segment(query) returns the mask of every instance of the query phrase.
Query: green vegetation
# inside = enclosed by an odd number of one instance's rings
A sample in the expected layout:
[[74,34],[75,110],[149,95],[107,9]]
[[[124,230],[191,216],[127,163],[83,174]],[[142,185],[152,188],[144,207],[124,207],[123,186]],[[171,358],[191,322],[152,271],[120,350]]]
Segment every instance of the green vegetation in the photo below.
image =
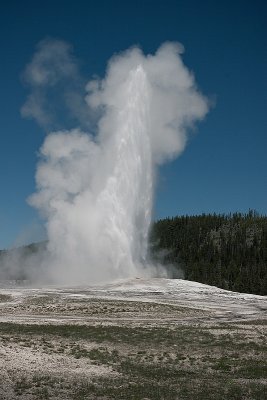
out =
[[172,264],[184,271],[185,279],[200,282],[235,291],[267,295],[267,217],[258,215],[254,210],[246,214],[237,213],[226,215],[218,215],[184,216],[160,220],[153,225],[151,233],[151,254],[154,259],[167,264]]
[[[33,350],[50,354],[63,355],[74,362],[107,368],[105,376],[88,374],[86,378],[59,374],[56,369],[49,372],[36,372],[32,375],[14,376],[14,389],[16,394],[35,399],[53,399],[57,398],[80,399],[125,399],[136,400],[149,399],[168,400],[178,399],[185,400],[194,398],[205,400],[251,399],[260,400],[266,397],[266,389],[267,370],[266,359],[267,348],[266,335],[257,334],[257,343],[249,341],[247,335],[251,328],[246,329],[235,324],[230,325],[224,324],[211,327],[192,326],[150,327],[53,325],[25,325],[0,323],[0,340],[12,347],[31,345]],[[253,329],[254,334],[258,330],[257,325]]]
[[3,302],[7,302],[12,300],[12,296],[11,295],[1,294],[0,295],[0,303]]
[[[196,216],[184,216],[164,219],[156,222],[152,226],[150,239],[151,245],[151,259],[167,265],[173,264],[177,271],[183,270],[185,279],[208,284],[234,291],[267,295],[267,217],[258,215],[255,211],[250,211],[246,214],[236,213],[227,215],[221,214],[212,214]],[[37,252],[45,254],[47,242],[43,242],[8,251],[0,251],[0,279],[8,279],[25,280],[33,278],[27,271],[28,264],[25,260],[33,259]],[[17,267],[9,268],[10,262]],[[39,272],[35,271],[37,277]]]

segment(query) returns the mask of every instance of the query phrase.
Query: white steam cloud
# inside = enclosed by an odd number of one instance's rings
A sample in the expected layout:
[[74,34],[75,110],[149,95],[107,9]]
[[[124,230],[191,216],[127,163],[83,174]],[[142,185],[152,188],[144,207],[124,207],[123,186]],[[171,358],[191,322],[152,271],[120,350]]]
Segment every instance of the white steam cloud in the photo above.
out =
[[[77,111],[77,101],[69,101],[68,108],[80,122],[80,127],[68,131],[64,130],[49,133],[40,151],[41,157],[36,173],[37,191],[30,199],[30,203],[45,215],[48,238],[48,256],[44,262],[55,280],[70,282],[89,282],[141,275],[147,262],[147,246],[153,201],[154,179],[157,166],[178,156],[184,150],[188,129],[192,128],[195,122],[204,118],[208,110],[208,101],[197,89],[193,76],[184,65],[181,58],[182,46],[176,43],[164,43],[154,55],[146,55],[138,48],[132,48],[112,58],[109,62],[105,78],[101,80],[92,80],[86,86],[86,112],[80,99],[82,114]],[[33,90],[22,110],[24,115],[35,117],[39,123],[47,122],[50,116],[44,106],[44,92],[56,83],[71,80],[78,76],[77,66],[69,52],[69,46],[63,42],[48,41],[41,44],[25,74]],[[90,126],[93,113],[100,116],[97,131],[92,134],[81,130],[86,115]]]
[[37,44],[37,49],[30,64],[28,64],[23,74],[23,81],[30,87],[31,92],[21,110],[22,117],[35,119],[47,132],[51,129],[72,126],[78,123],[85,128],[91,128],[94,118],[84,101],[86,81],[82,77],[79,71],[79,65],[72,53],[72,46],[63,41],[51,39],[46,39]]

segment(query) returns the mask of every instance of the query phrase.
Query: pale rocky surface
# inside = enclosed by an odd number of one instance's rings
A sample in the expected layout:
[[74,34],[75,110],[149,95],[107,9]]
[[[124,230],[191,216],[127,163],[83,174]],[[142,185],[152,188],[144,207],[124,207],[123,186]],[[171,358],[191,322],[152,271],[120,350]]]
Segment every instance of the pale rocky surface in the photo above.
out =
[[[111,358],[112,350],[131,357],[132,346],[129,338],[129,345],[119,341],[116,345],[104,340],[102,348],[97,338],[85,339],[79,338],[78,342],[70,337],[42,334],[26,335],[18,328],[27,325],[54,326],[109,327],[131,329],[159,329],[174,330],[178,327],[208,329],[215,339],[232,335],[232,326],[235,334],[242,335],[242,340],[259,345],[266,342],[267,297],[230,292],[203,284],[183,280],[157,279],[137,279],[115,282],[111,284],[77,287],[40,287],[18,286],[11,282],[2,284],[0,291],[0,326],[4,326],[8,323],[16,323],[16,333],[0,332],[0,399],[6,400],[19,399],[75,399],[75,385],[79,386],[79,382],[92,382],[96,379],[106,378],[112,379],[122,375],[112,364],[105,361],[99,363],[94,357],[94,351],[100,349],[100,354]],[[147,357],[152,357],[155,363],[164,360],[164,347],[161,354],[156,347],[151,349]],[[174,360],[177,348],[175,344],[172,349],[167,349],[169,360]],[[198,361],[204,355],[199,351],[194,354]],[[141,363],[145,360],[135,351],[135,355]],[[190,364],[185,359],[184,366],[189,368]],[[267,380],[261,379],[261,383],[265,385]],[[101,398],[96,396],[79,398]]]

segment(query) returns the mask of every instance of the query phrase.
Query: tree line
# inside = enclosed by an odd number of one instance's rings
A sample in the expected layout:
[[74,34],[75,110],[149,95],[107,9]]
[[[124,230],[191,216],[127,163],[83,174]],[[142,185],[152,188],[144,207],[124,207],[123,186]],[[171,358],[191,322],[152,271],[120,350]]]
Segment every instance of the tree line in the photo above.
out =
[[[152,224],[150,236],[150,257],[154,262],[164,264],[174,272],[174,277],[180,277],[182,271],[185,279],[216,286],[225,289],[241,292],[267,295],[267,217],[260,215],[253,210],[246,213],[220,214],[205,214],[193,216],[180,216],[158,220]],[[40,268],[34,257],[42,252],[45,256],[47,242],[33,244],[17,249],[0,251],[0,279],[14,279],[19,280],[30,279],[34,270]],[[30,263],[33,268],[28,268]]]
[[184,270],[185,279],[216,286],[224,289],[254,294],[267,295],[267,217],[260,215],[255,211],[251,210],[247,213],[219,214],[205,214],[193,216],[180,216],[162,219],[154,223],[151,230],[150,241],[151,258],[164,264],[173,264],[175,268]]

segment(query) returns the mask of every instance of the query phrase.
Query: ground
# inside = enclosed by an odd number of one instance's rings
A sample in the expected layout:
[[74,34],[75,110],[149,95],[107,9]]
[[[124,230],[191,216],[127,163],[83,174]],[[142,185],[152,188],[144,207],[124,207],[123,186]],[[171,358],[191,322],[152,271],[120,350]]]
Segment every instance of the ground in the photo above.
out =
[[100,286],[68,288],[45,287],[33,288],[14,285],[10,282],[0,288],[0,399],[7,400],[15,399],[28,400],[51,399],[55,400],[104,399],[146,400],[151,399],[217,399],[267,399],[267,365],[266,360],[267,338],[267,297],[234,293],[198,283],[180,280],[156,279],[149,280],[135,279]]

